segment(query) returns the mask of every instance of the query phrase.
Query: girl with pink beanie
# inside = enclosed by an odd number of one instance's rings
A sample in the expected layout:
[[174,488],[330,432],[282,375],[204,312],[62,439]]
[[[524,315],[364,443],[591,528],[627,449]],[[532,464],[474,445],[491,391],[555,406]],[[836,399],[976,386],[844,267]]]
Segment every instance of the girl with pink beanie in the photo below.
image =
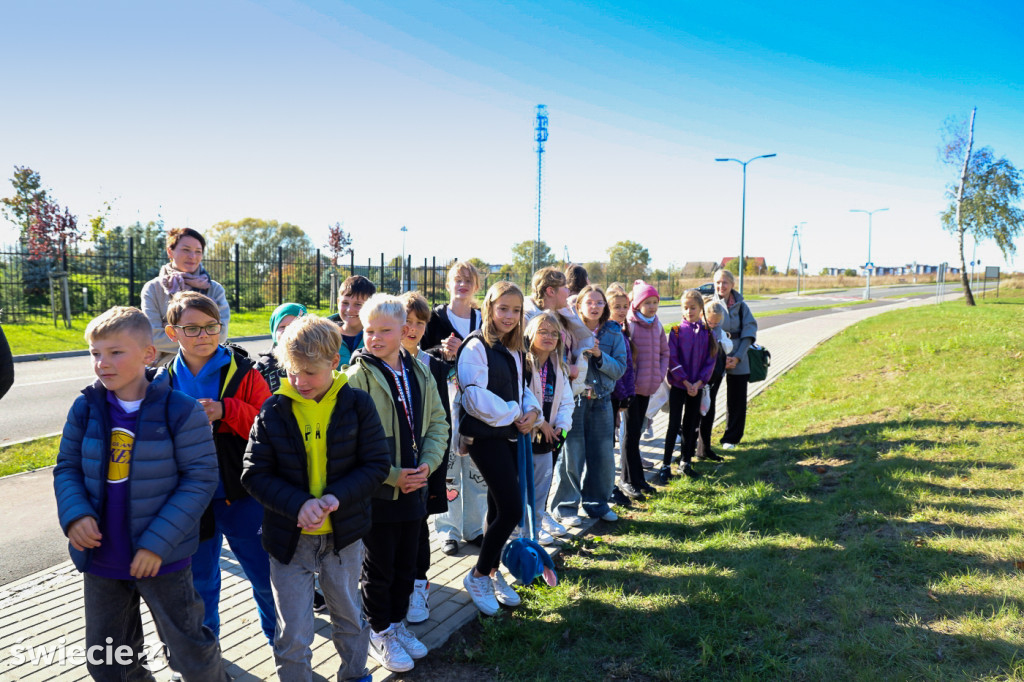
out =
[[635,394],[626,411],[624,442],[620,446],[621,491],[627,496],[634,499],[642,499],[645,492],[654,491],[645,479],[639,445],[650,397],[658,390],[666,376],[669,365],[669,347],[663,327],[657,316],[660,299],[657,288],[641,280],[636,280],[633,287],[631,308],[627,316],[627,328],[633,351]]

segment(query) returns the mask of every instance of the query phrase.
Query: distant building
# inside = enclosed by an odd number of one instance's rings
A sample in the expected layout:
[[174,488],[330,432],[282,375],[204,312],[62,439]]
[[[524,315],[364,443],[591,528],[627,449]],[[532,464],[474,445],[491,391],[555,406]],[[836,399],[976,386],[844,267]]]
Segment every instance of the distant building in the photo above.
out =
[[[872,274],[878,276],[888,275],[893,276],[908,276],[936,274],[940,266],[916,263],[898,266],[877,265]],[[865,276],[866,272],[863,266],[859,265],[855,268],[830,267],[824,268],[827,274],[833,276],[842,275],[849,269],[854,269],[859,276]],[[959,275],[960,271],[959,267],[947,265],[947,275]]]
[[692,278],[704,276],[710,277],[717,270],[722,266],[713,261],[689,261],[683,267],[680,274],[683,277]]
[[[765,258],[759,257],[746,256],[745,258],[748,270],[751,266],[751,262],[753,262],[753,268],[757,271],[766,270],[766,265]],[[733,257],[726,257],[722,259],[718,267],[724,269],[727,263],[732,260],[739,260],[738,256]]]

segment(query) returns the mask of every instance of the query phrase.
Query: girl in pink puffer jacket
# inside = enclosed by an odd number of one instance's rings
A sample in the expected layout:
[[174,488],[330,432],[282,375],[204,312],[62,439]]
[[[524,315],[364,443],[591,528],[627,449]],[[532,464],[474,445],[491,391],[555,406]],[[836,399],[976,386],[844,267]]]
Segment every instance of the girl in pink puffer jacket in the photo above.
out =
[[640,499],[644,492],[650,492],[654,489],[647,483],[643,473],[643,463],[640,456],[639,445],[650,397],[658,390],[668,371],[669,351],[666,335],[657,315],[660,298],[656,288],[641,280],[636,280],[633,287],[631,308],[627,317],[628,334],[633,348],[633,362],[635,374],[635,396],[627,408],[624,440],[620,448],[621,491],[629,497]]

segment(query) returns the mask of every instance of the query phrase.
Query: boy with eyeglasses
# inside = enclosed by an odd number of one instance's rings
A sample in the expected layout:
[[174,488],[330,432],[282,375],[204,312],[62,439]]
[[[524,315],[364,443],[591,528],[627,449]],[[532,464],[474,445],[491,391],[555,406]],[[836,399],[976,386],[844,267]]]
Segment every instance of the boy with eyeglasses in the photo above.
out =
[[179,352],[169,366],[172,387],[196,399],[203,408],[212,427],[220,474],[217,489],[200,522],[200,545],[192,560],[193,583],[205,606],[204,624],[219,637],[220,557],[225,536],[252,587],[262,631],[272,647],[275,634],[275,611],[270,579],[269,557],[261,544],[262,507],[241,485],[242,462],[250,431],[261,406],[271,396],[267,383],[248,357],[218,343],[221,324],[217,305],[213,300],[197,292],[180,292],[168,304],[166,334],[179,345]]

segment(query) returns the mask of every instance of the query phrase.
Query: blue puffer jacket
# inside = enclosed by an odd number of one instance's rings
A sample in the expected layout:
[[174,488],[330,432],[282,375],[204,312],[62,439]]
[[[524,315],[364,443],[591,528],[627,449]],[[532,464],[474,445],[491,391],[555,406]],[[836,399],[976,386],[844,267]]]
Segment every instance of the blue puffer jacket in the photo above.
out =
[[[198,402],[185,394],[171,389],[167,370],[146,370],[150,382],[139,410],[129,471],[132,553],[145,548],[161,557],[164,565],[192,556],[198,547],[199,522],[217,487],[218,465],[210,424]],[[72,523],[89,515],[99,520],[103,505],[110,454],[110,422],[106,390],[98,380],[83,390],[70,409],[60,444],[54,476],[59,522],[65,534]],[[80,571],[88,571],[92,550],[79,551],[69,547],[73,562]]]
[[609,319],[597,332],[597,343],[602,354],[598,359],[590,357],[588,371],[585,383],[593,389],[593,397],[599,399],[609,397],[626,369],[626,357],[625,338],[619,325]]

